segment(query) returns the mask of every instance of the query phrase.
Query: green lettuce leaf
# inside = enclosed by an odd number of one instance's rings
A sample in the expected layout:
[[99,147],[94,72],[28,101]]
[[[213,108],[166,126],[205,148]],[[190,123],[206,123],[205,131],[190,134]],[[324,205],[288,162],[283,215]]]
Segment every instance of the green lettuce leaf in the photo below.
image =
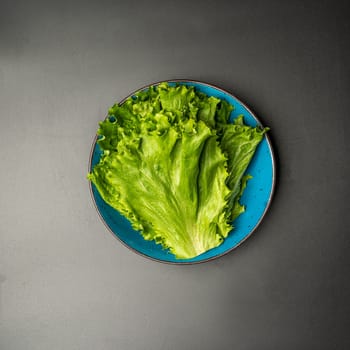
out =
[[220,245],[232,229],[232,220],[244,211],[244,207],[238,202],[250,176],[244,175],[252,157],[266,130],[245,125],[241,116],[232,125],[228,120],[233,107],[226,102],[196,91],[193,87],[181,85],[172,86],[162,82],[158,87],[152,87],[126,100],[121,106],[115,105],[109,109],[109,116],[99,124],[98,135],[98,143],[104,154],[87,178],[94,184],[104,200],[128,219],[135,230],[139,231],[146,240],[153,240],[180,259],[192,258]]
[[235,119],[233,123],[226,124],[222,127],[220,144],[221,148],[228,158],[228,165],[229,175],[226,181],[231,193],[229,201],[228,209],[229,218],[233,220],[244,211],[244,207],[238,202],[247,184],[247,181],[252,177],[249,175],[244,175],[259,144],[262,140],[264,135],[268,130],[268,128],[263,129],[259,128],[253,128],[244,124],[242,115]]

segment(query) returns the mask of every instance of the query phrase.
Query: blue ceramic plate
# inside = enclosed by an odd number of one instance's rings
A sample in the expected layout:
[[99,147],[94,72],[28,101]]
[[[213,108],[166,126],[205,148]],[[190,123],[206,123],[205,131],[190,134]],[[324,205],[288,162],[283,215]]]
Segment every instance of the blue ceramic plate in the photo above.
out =
[[[126,219],[104,201],[99,194],[94,185],[90,183],[90,188],[93,200],[97,210],[102,220],[106,226],[121,242],[134,251],[148,258],[161,262],[177,264],[189,264],[205,262],[219,257],[231,251],[238,246],[252,234],[256,229],[262,220],[270,204],[275,184],[275,166],[272,148],[268,136],[265,136],[258,148],[246,172],[253,176],[253,177],[248,183],[240,202],[246,206],[246,211],[235,220],[235,228],[224,241],[220,246],[192,259],[181,260],[177,259],[169,252],[153,242],[144,240],[140,233],[134,230],[127,219]],[[252,126],[261,125],[258,119],[248,107],[233,95],[215,86],[202,82],[187,80],[172,80],[167,83],[174,84],[181,84],[193,86],[198,90],[209,95],[225,100],[236,107],[231,115],[232,119],[242,114],[246,123]],[[101,156],[101,150],[96,142],[97,137],[95,137],[92,147],[89,165],[89,172],[98,163]],[[120,103],[137,92],[148,88],[152,85],[157,85],[160,83],[155,83],[146,86],[132,93],[122,101]]]

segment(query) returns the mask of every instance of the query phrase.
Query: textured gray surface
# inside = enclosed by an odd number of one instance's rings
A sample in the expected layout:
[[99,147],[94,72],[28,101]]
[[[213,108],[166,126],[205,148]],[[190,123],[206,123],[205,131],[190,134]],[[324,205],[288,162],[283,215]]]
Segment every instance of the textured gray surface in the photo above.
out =
[[[63,2],[1,0],[0,5],[0,184],[0,348],[4,350],[35,349],[119,349],[123,350],[222,349],[346,349],[350,348],[349,327],[349,174],[349,33],[349,7],[346,1],[203,1],[199,2],[173,1],[135,1]],[[214,262],[193,266],[170,266],[149,261],[129,251],[108,233],[95,212],[85,178],[91,144],[99,120],[104,117],[107,107],[145,84],[170,78],[191,78],[219,85],[233,92],[249,105],[270,128],[278,160],[278,186],[271,209],[257,232],[236,251]]]

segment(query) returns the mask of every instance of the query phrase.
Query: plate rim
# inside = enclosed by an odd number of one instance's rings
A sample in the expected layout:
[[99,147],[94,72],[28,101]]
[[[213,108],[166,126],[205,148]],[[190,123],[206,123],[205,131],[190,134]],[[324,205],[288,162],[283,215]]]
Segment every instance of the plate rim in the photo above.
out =
[[[246,240],[252,236],[260,225],[271,205],[271,203],[275,193],[276,181],[276,159],[271,140],[268,134],[264,134],[270,152],[272,163],[272,174],[271,191],[263,212],[255,225],[245,237],[239,241],[236,245],[217,255],[197,261],[169,261],[155,258],[139,251],[126,243],[111,229],[103,217],[97,205],[92,186],[92,182],[88,180],[90,194],[96,211],[97,211],[98,215],[110,234],[130,250],[139,255],[153,261],[165,264],[174,265],[196,265],[216,260],[230,253],[242,245]],[[150,87],[159,85],[161,83],[190,83],[207,86],[207,87],[212,88],[230,96],[237,100],[250,114],[255,120],[259,126],[263,126],[260,120],[252,110],[252,109],[245,104],[242,100],[232,93],[214,84],[192,79],[183,79],[179,78],[173,79],[163,80],[147,84],[130,93],[130,94],[117,103],[119,105],[123,104],[126,100],[137,93]],[[88,173],[92,172],[92,160],[97,142],[98,135],[96,134],[93,140],[88,161]]]

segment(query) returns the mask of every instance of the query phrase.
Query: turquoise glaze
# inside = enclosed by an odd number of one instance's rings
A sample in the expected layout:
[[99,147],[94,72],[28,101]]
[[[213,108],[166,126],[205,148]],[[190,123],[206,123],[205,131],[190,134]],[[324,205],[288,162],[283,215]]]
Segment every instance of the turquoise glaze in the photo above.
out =
[[[124,244],[136,252],[144,256],[161,262],[183,264],[204,262],[216,258],[225,254],[234,249],[250,236],[260,223],[270,204],[275,183],[275,170],[273,153],[269,139],[266,135],[258,147],[253,159],[246,172],[254,177],[249,181],[240,202],[246,206],[246,211],[237,218],[233,224],[234,228],[226,239],[220,246],[192,259],[181,260],[177,259],[169,252],[153,242],[144,240],[140,233],[132,229],[129,221],[122,216],[114,209],[104,202],[93,184],[90,183],[91,192],[95,205],[100,216],[105,224],[114,235]],[[227,101],[235,107],[231,115],[231,120],[243,113],[245,123],[254,126],[261,124],[255,115],[239,100],[231,94],[215,86],[201,82],[185,80],[172,80],[168,83],[174,84],[177,83],[186,85],[190,85],[210,96],[214,96]],[[99,161],[102,152],[96,142],[95,137],[91,153],[89,168],[89,172]],[[148,86],[137,91],[149,88],[149,84]],[[150,85],[157,85],[158,83]]]

